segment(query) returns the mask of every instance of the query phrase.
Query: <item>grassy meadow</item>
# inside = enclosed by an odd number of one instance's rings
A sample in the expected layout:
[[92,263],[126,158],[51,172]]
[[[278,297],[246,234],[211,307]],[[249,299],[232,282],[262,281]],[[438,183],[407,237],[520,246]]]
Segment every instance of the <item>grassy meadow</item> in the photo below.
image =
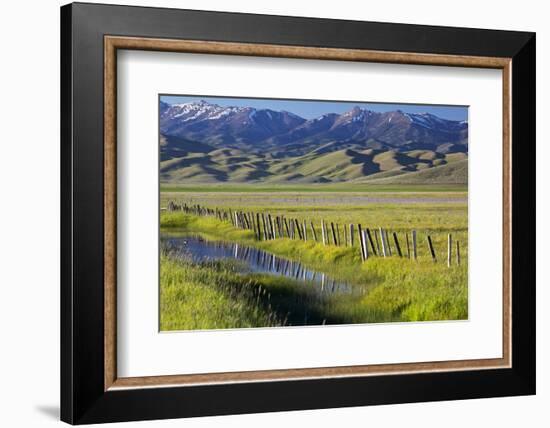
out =
[[[357,237],[353,246],[324,245],[313,240],[310,234],[308,241],[285,238],[258,241],[253,231],[236,228],[231,222],[177,211],[173,212],[161,211],[161,233],[166,236],[199,235],[203,240],[231,242],[260,249],[288,260],[299,261],[305,266],[350,284],[354,293],[321,295],[293,278],[254,272],[237,260],[214,260],[198,262],[176,257],[167,252],[161,253],[160,303],[161,307],[160,330],[210,329],[410,321],[427,321],[468,319],[468,242],[467,187],[462,185],[400,185],[390,184],[368,185],[363,184],[345,185],[225,185],[162,185],[161,190],[161,209],[171,202],[213,208],[262,213],[312,222],[319,237],[321,220],[339,224],[342,239],[344,225],[359,224],[372,230],[382,228],[397,234],[404,257],[397,257],[392,238],[393,256],[385,258],[377,256],[362,262]],[[461,264],[457,266],[453,247],[453,264],[447,268],[447,236],[450,232],[454,242],[460,241]],[[405,235],[413,230],[417,231],[418,257],[416,261],[407,258]],[[427,235],[431,235],[437,259],[434,264],[428,249]]]

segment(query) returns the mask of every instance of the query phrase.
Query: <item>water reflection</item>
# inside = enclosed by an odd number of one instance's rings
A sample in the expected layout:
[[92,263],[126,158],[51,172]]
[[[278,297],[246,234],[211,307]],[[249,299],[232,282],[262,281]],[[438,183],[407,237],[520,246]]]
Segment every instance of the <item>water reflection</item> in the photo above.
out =
[[264,273],[291,278],[304,285],[312,287],[315,292],[321,294],[346,294],[364,291],[357,287],[353,287],[348,283],[336,280],[323,273],[305,267],[302,263],[282,258],[263,250],[230,242],[206,240],[198,236],[171,236],[163,235],[161,241],[164,249],[170,252],[172,256],[183,258],[198,263],[222,259],[237,260],[245,264],[249,272],[258,273]]

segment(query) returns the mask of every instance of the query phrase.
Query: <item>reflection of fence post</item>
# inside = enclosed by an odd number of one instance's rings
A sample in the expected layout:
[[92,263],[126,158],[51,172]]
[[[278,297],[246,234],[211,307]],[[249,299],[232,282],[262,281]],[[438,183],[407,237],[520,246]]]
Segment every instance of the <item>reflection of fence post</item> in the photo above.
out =
[[399,257],[402,257],[402,254],[400,246],[398,241],[398,237],[396,232],[393,232],[393,236],[397,252]]
[[427,235],[427,239],[430,252],[432,259],[435,263],[437,261],[436,256],[433,245],[430,235]]
[[417,260],[417,237],[416,230],[413,230],[412,233],[412,238],[413,254],[413,259],[416,260]]
[[452,238],[451,234],[448,234],[448,247],[447,262],[447,266],[450,267],[452,262]]

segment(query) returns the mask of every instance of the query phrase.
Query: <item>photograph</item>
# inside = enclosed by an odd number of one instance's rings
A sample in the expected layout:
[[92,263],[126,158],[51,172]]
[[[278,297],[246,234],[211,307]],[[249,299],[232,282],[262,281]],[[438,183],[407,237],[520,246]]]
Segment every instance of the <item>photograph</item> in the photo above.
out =
[[[48,12],[42,7],[9,25],[40,28],[40,35],[9,28],[23,40],[6,45],[19,53],[5,98],[16,119],[8,121],[16,151],[6,158],[20,160],[21,142],[37,143],[26,169],[48,173],[22,174],[23,162],[7,162],[9,183],[24,177],[38,207],[42,226],[57,217],[57,227],[38,227],[21,239],[37,216],[21,186],[6,186],[22,197],[3,211],[26,222],[5,221],[23,265],[13,264],[12,290],[30,291],[23,283],[28,272],[35,273],[36,295],[4,299],[15,310],[7,315],[18,344],[29,343],[17,360],[53,344],[57,349],[27,367],[9,363],[15,388],[28,397],[20,372],[45,382],[31,385],[31,396],[7,417],[26,426],[41,426],[41,420],[79,425],[116,422],[178,424],[177,418],[242,425],[241,420],[251,420],[250,426],[299,425],[302,413],[310,426],[352,425],[355,420],[387,421],[387,408],[403,410],[398,422],[443,420],[456,401],[457,427],[479,419],[475,411],[500,417],[490,422],[508,427],[542,414],[537,357],[538,294],[537,245],[547,242],[537,229],[537,175],[548,156],[537,152],[537,81],[541,35],[534,32],[543,15],[521,5],[503,13],[459,6],[450,17],[437,8],[400,1],[394,6],[315,8],[315,17],[297,2],[263,7],[196,5],[69,3]],[[57,100],[59,105],[34,113],[36,100]],[[29,242],[38,244],[36,264],[29,270]],[[24,130],[39,129],[41,138],[27,141],[19,134]],[[60,289],[55,293],[43,283],[49,270]],[[22,340],[21,331],[34,331],[40,319],[37,340]],[[29,303],[32,317],[21,317],[21,302]],[[52,35],[52,50],[41,45]],[[51,326],[44,311],[55,311]],[[49,219],[46,199],[53,204]]]
[[196,95],[159,94],[160,251],[160,331],[228,329],[424,321],[468,320],[468,106],[462,106],[345,101],[216,97]]

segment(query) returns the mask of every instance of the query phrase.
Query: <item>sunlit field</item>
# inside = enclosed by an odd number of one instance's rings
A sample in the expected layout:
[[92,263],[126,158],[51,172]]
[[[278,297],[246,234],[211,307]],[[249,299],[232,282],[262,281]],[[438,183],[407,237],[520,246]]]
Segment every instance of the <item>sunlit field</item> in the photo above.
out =
[[[221,242],[259,250],[287,263],[298,261],[303,268],[330,277],[333,283],[345,284],[345,292],[330,291],[331,285],[328,281],[323,292],[305,278],[283,272],[275,275],[252,268],[243,260],[193,260],[161,248],[161,330],[210,329],[410,321],[467,320],[468,224],[466,186],[355,186],[333,185],[281,186],[225,186],[163,187],[161,195],[161,236],[172,238],[194,236],[205,242]],[[237,226],[232,218],[166,209],[170,201],[178,206],[199,207],[226,212],[243,212],[288,219],[305,226],[301,238],[275,234],[271,239],[263,239],[257,231]],[[363,260],[357,228],[359,224],[373,234],[373,246],[367,259]],[[321,223],[333,226],[323,244]],[[387,233],[385,257],[380,248],[381,238],[379,231]],[[416,233],[416,260],[412,253],[412,231]],[[429,250],[428,235],[431,240],[434,254]],[[451,254],[447,252],[451,234]],[[353,245],[350,235],[352,230],[354,234]]]

